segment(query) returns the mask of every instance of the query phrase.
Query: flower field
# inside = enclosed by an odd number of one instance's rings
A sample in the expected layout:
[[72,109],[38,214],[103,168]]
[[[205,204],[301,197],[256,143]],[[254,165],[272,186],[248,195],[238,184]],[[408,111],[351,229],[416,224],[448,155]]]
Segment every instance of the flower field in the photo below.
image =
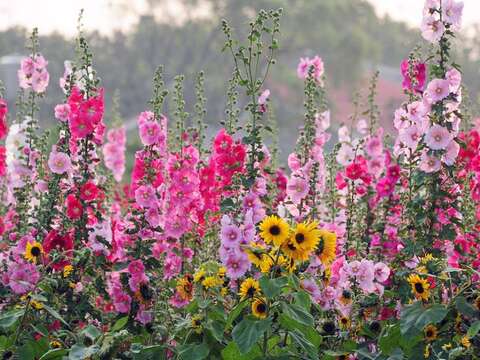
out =
[[[463,3],[455,0],[426,0],[420,29],[424,42],[410,52],[399,66],[405,98],[391,117],[396,133],[388,135],[379,125],[379,111],[375,102],[377,74],[373,76],[368,92],[368,110],[353,115],[347,125],[331,128],[325,77],[328,72],[320,56],[300,58],[296,72],[304,87],[304,121],[285,167],[279,157],[273,103],[276,94],[265,86],[281,44],[281,10],[260,11],[248,25],[247,37],[239,39],[226,20],[222,24],[226,64],[233,64],[232,78],[226,81],[226,107],[220,130],[210,139],[207,135],[203,72],[195,80],[196,97],[193,114],[186,111],[183,75],[177,76],[172,87],[165,86],[162,66],[153,75],[151,100],[137,119],[136,135],[143,145],[135,152],[132,170],[127,172],[127,130],[120,120],[105,117],[104,90],[95,70],[95,56],[81,30],[78,35],[75,61],[65,63],[64,77],[52,80],[35,30],[32,34],[27,53],[18,70],[19,93],[14,117],[0,90],[0,348],[1,359],[225,359],[323,359],[327,360],[480,359],[480,119],[475,120],[465,95],[460,65],[456,64],[452,50],[462,19]],[[60,86],[65,95],[51,111],[57,122],[54,128],[43,130],[38,123],[39,106],[51,86]]]

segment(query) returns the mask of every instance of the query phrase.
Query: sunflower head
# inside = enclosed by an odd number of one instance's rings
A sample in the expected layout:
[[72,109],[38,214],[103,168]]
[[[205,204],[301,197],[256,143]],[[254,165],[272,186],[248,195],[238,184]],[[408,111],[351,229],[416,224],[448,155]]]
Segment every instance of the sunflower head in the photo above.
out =
[[268,313],[268,308],[266,303],[264,299],[255,299],[257,300],[253,301],[251,306],[252,314],[256,317],[262,319],[266,318]]
[[429,325],[425,327],[424,332],[425,339],[427,342],[431,342],[435,340],[438,336],[438,332],[437,328],[433,325]]
[[297,247],[298,247],[305,251],[310,252],[314,250],[319,242],[320,238],[321,232],[318,228],[318,222],[301,222],[303,223],[298,223],[294,229],[291,237],[291,241],[295,243]]
[[191,300],[193,296],[193,287],[192,280],[191,276],[186,275],[177,281],[177,284],[176,289],[181,298],[185,300]]
[[430,295],[430,291],[429,290],[430,286],[429,282],[425,279],[421,278],[419,275],[415,274],[411,274],[407,279],[407,280],[411,286],[414,296],[418,299],[424,300],[428,300],[428,299]]
[[337,238],[335,233],[324,230],[319,230],[320,238],[318,243],[316,247],[315,253],[323,264],[328,265],[332,263],[335,258],[336,254],[336,240]]
[[192,317],[191,322],[192,329],[198,334],[200,334],[202,331],[202,316],[197,314]]
[[260,230],[260,235],[264,241],[268,244],[272,243],[276,246],[280,246],[286,241],[289,236],[290,228],[287,222],[283,219],[275,215],[271,215],[263,219],[259,226]]
[[239,295],[240,295],[242,299],[249,298],[253,298],[259,294],[260,292],[260,286],[258,281],[252,278],[246,278],[242,283],[240,287],[240,291]]
[[286,256],[294,261],[304,261],[308,260],[310,253],[310,252],[303,249],[298,245],[296,241],[291,238],[289,238],[282,246],[281,248],[283,252]]
[[65,265],[63,269],[63,277],[65,278],[69,277],[71,273],[72,273],[74,269],[72,265],[68,264],[70,265]]
[[200,268],[197,272],[196,271],[193,277],[194,281],[195,282],[201,282],[205,279],[206,273],[204,269]]
[[245,249],[245,251],[251,263],[260,268],[261,264],[265,257],[269,256],[265,256],[265,246],[251,242],[249,247]]
[[27,242],[24,255],[25,259],[34,263],[36,263],[43,253],[44,253],[42,245],[39,242],[36,241],[32,242]]
[[206,289],[207,289],[222,285],[223,283],[223,282],[220,278],[212,276],[207,276],[202,282],[202,286]]
[[347,329],[350,328],[351,324],[351,320],[347,317],[346,316],[342,316],[338,319],[339,327],[343,329]]

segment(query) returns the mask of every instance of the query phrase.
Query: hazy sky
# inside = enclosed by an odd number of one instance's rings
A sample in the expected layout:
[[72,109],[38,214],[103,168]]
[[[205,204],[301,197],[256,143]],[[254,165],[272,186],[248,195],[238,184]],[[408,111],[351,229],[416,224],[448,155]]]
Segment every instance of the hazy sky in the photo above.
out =
[[[106,34],[113,29],[125,29],[136,21],[136,15],[145,11],[145,0],[42,0],[17,0],[13,1],[7,0],[0,0],[0,29],[4,29],[14,25],[22,25],[28,28],[38,27],[41,34],[56,30],[67,35],[74,35],[76,31],[76,20],[80,9],[85,8],[84,24],[87,29],[96,29]],[[406,21],[413,26],[418,26],[424,1],[420,0],[367,0],[375,5],[379,14],[388,14],[396,19]],[[464,0],[465,5],[464,16],[464,24],[468,25],[473,23],[480,22],[480,0]],[[179,10],[175,0],[164,0],[165,5],[162,10],[165,15],[170,17],[181,13],[181,9]],[[132,7],[134,11],[127,11],[120,5],[127,3]]]

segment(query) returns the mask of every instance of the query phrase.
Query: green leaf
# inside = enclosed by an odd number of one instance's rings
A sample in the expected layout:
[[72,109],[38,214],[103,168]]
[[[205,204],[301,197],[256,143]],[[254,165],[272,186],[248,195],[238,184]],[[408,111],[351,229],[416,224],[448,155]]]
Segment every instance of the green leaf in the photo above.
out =
[[62,359],[64,355],[66,355],[68,354],[68,350],[66,349],[51,349],[40,357],[39,360],[49,360]]
[[99,347],[95,345],[94,346],[86,347],[82,345],[76,344],[75,343],[70,350],[68,358],[70,360],[82,360],[87,358],[97,353],[99,349]]
[[296,330],[290,333],[289,333],[289,334],[295,343],[308,354],[311,358],[316,359],[318,358],[318,351],[317,347],[307,340],[301,332],[297,330]]
[[115,332],[120,330],[124,328],[128,321],[128,315],[117,320],[113,326],[112,327],[110,331],[111,332]]
[[233,339],[238,346],[242,354],[248,353],[271,324],[271,320],[268,319],[264,320],[257,320],[247,317],[235,326],[232,332]]
[[266,295],[267,298],[271,299],[277,296],[281,293],[283,287],[287,284],[288,280],[289,279],[282,277],[284,278],[270,279],[264,275],[259,281],[262,292]]
[[391,355],[394,349],[399,347],[399,340],[401,336],[400,329],[399,325],[396,325],[390,328],[389,328],[387,332],[379,339],[378,343],[381,350],[384,355]]
[[282,303],[282,306],[283,312],[296,321],[297,321],[302,324],[309,326],[313,326],[314,322],[314,320],[311,314],[307,312],[304,308],[299,305],[295,304],[292,304]]
[[184,360],[201,360],[207,358],[207,357],[209,353],[209,348],[207,344],[205,343],[201,343],[203,344],[189,344],[183,345],[178,347],[178,353],[181,359]]
[[32,344],[28,343],[26,343],[18,349],[18,353],[17,354],[19,359],[26,360],[34,360],[35,358],[35,352],[33,347]]
[[401,334],[404,335],[410,332],[410,330],[415,328],[415,324],[418,318],[423,311],[423,307],[421,303],[417,301],[411,305],[405,307],[402,311],[401,315],[400,324]]
[[242,355],[237,345],[233,340],[221,351],[222,359],[225,360],[250,360],[262,356],[262,353],[259,346],[255,346],[246,354]]
[[225,329],[229,329],[230,327],[236,319],[241,313],[244,308],[248,305],[248,302],[246,301],[242,301],[233,308],[230,313],[227,319],[226,326],[225,324]]
[[15,310],[7,312],[1,315],[0,316],[0,328],[5,329],[7,329],[14,325],[20,317],[22,317],[24,313],[24,309],[18,309],[20,310]]
[[43,305],[44,309],[52,316],[63,323],[63,324],[67,326],[67,328],[70,328],[69,324],[68,324],[58,312],[49,306],[45,304]]
[[437,324],[443,320],[447,314],[448,311],[445,305],[439,304],[435,304],[430,307],[421,313],[415,323],[415,327],[420,330],[423,330],[426,325],[433,324]]
[[475,316],[476,311],[474,307],[470,304],[467,301],[464,296],[461,296],[456,299],[455,304],[456,309],[462,314],[468,317],[472,317]]
[[320,336],[314,327],[304,325],[294,320],[285,314],[280,314],[279,318],[279,322],[284,329],[291,331],[300,331],[305,337],[309,342],[311,342],[314,346],[319,347],[323,340],[322,336]]
[[470,338],[472,338],[476,336],[479,333],[480,329],[480,321],[476,321],[470,326],[467,332],[467,336]]
[[101,331],[92,325],[89,325],[82,329],[81,333],[82,335],[87,337],[91,340],[94,341],[101,335]]

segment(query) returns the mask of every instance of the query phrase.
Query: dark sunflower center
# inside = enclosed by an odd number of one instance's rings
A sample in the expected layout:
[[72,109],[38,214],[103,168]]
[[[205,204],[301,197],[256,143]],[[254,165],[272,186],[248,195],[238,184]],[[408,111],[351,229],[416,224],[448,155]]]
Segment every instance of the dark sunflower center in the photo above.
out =
[[324,323],[322,327],[326,334],[330,335],[334,333],[335,331],[335,325],[334,323],[329,321],[329,322]]
[[430,338],[431,337],[433,336],[433,331],[429,329],[428,331],[427,329],[426,336]]
[[265,313],[266,311],[266,305],[263,303],[259,303],[257,306],[257,312],[260,313]]
[[280,230],[281,231],[279,226],[278,225],[274,225],[270,227],[269,231],[271,235],[276,236],[280,234]]
[[342,318],[341,321],[342,324],[347,324],[348,323],[348,319],[346,318]]
[[39,247],[38,246],[34,246],[31,248],[31,252],[32,256],[36,257],[40,256],[41,252]]
[[421,294],[425,291],[424,290],[423,284],[419,283],[415,283],[414,287],[415,287],[416,292]]
[[342,293],[342,296],[343,298],[348,300],[351,299],[351,295],[350,291],[346,290],[345,289]]
[[250,298],[251,296],[252,298],[255,293],[255,288],[253,287],[249,287],[247,291],[247,294]]
[[298,244],[300,244],[304,242],[305,240],[305,235],[302,233],[298,233],[295,235],[295,239]]

